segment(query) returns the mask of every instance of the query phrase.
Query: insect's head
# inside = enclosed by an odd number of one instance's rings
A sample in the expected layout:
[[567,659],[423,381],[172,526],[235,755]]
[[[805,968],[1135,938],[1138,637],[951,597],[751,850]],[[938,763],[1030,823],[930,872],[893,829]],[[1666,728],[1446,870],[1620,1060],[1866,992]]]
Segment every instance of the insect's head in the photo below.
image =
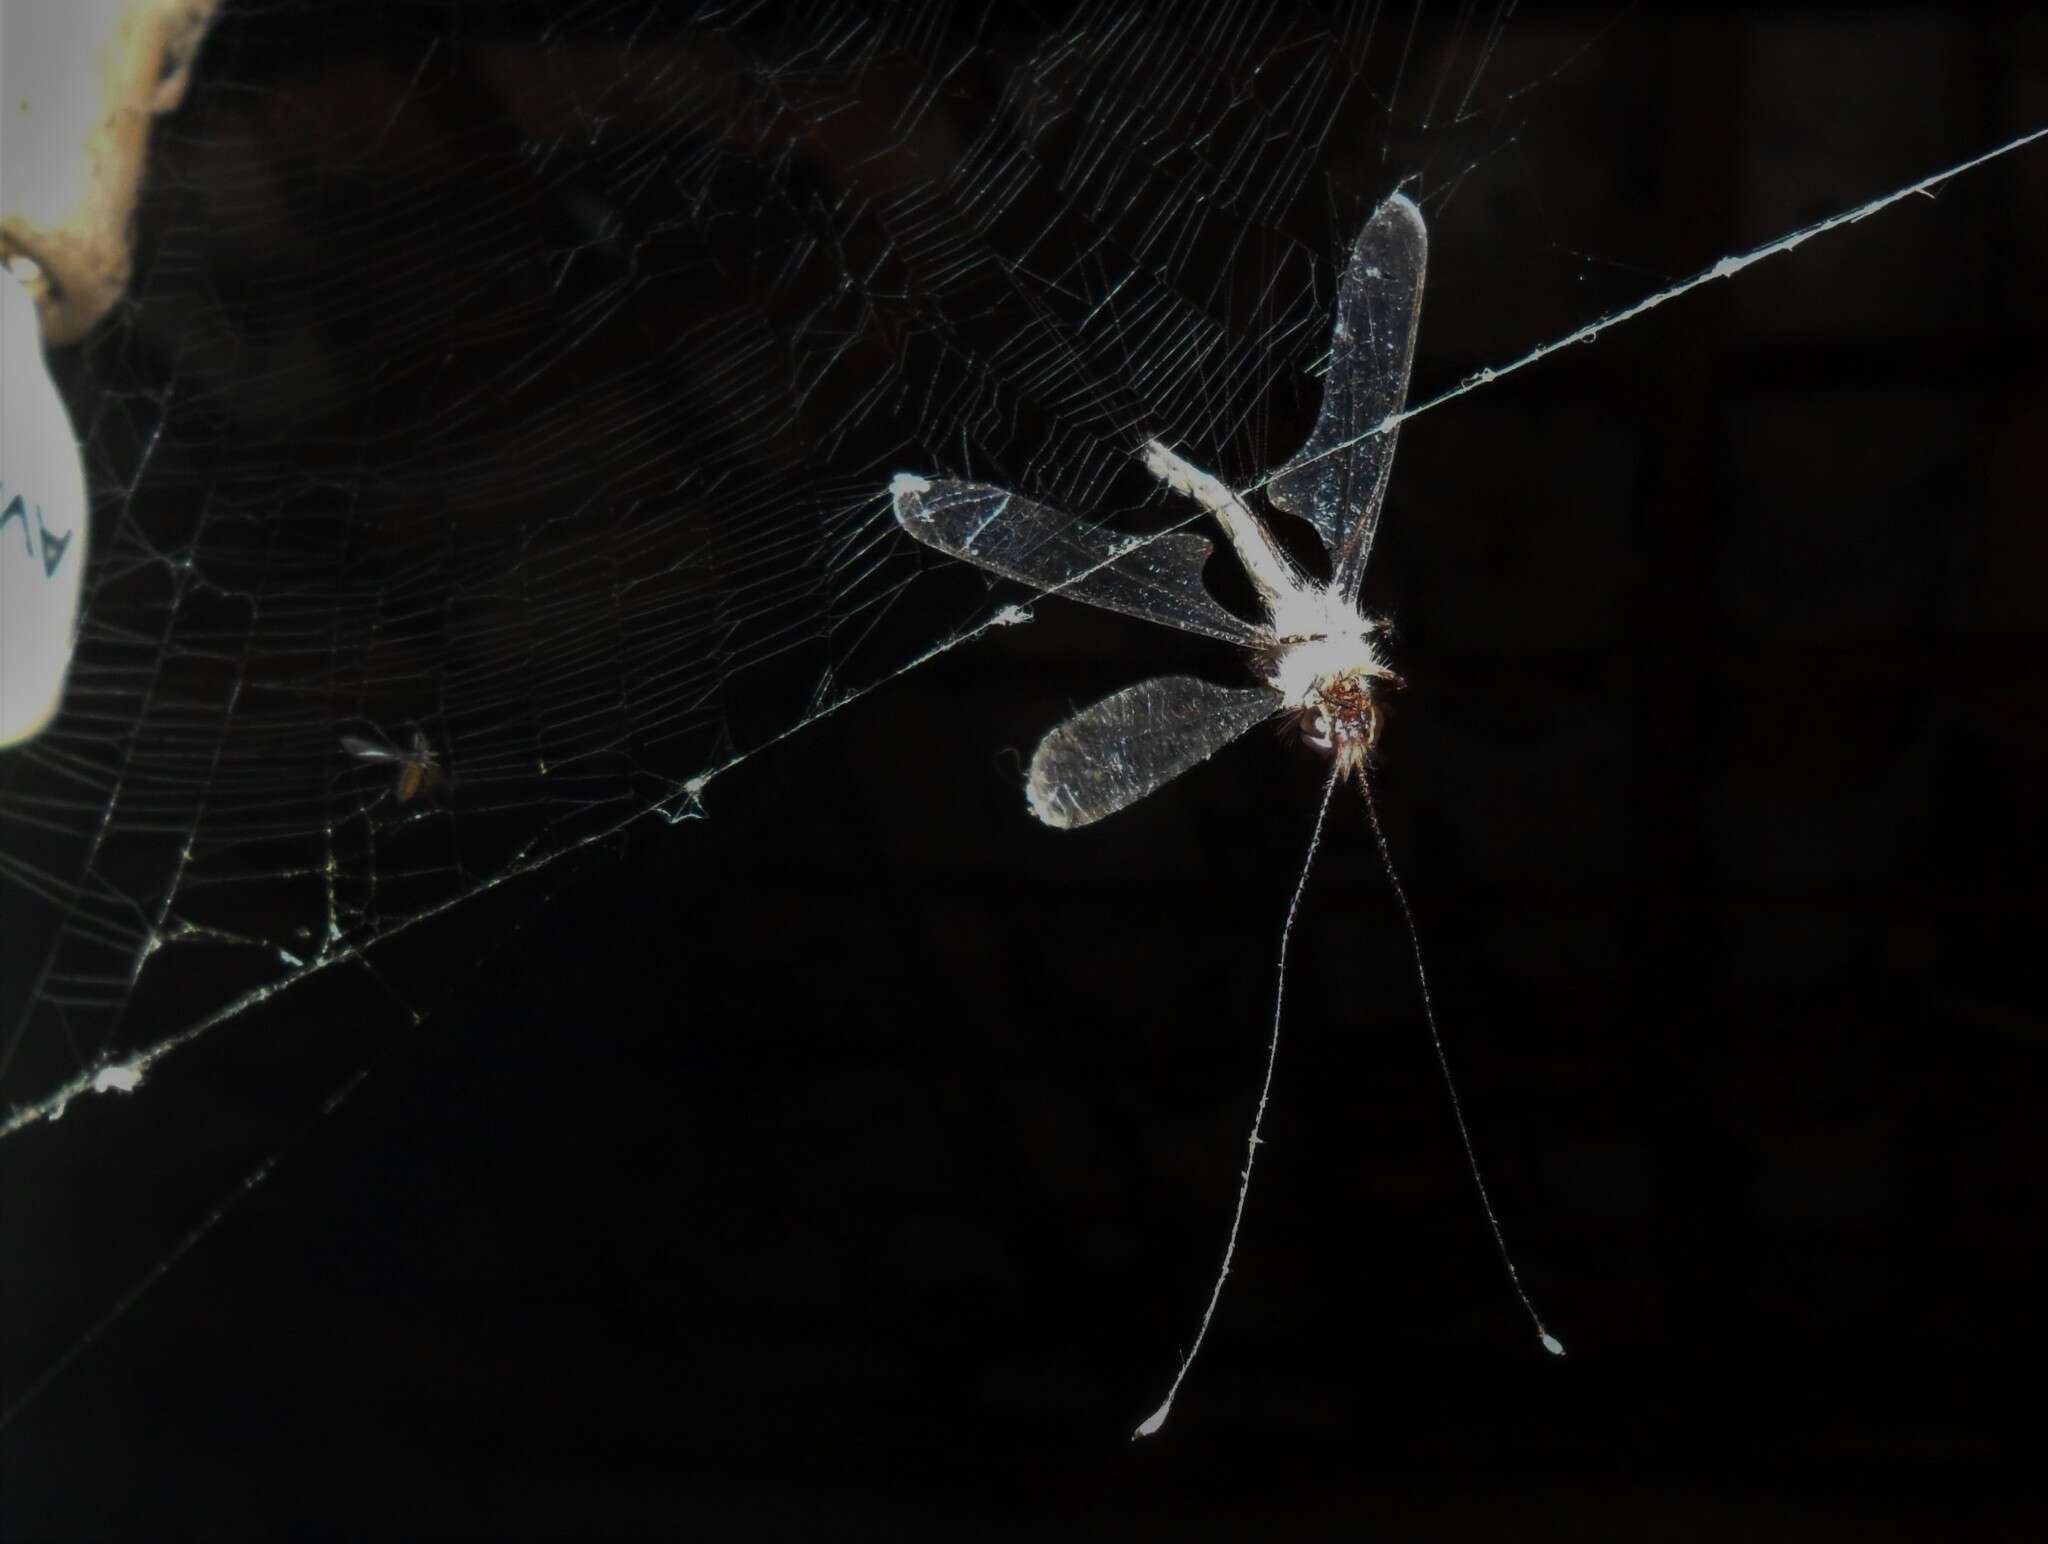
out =
[[1399,684],[1389,672],[1354,670],[1317,682],[1308,700],[1300,707],[1295,720],[1305,743],[1338,757],[1346,773],[1362,768],[1369,761],[1384,722],[1384,706],[1376,695],[1376,689]]
[[1293,719],[1306,743],[1341,757],[1348,771],[1364,765],[1378,739],[1384,711],[1381,695],[1399,684],[1378,643],[1388,630],[1384,621],[1350,612],[1331,618],[1317,633],[1285,641],[1262,661],[1264,674],[1294,711]]

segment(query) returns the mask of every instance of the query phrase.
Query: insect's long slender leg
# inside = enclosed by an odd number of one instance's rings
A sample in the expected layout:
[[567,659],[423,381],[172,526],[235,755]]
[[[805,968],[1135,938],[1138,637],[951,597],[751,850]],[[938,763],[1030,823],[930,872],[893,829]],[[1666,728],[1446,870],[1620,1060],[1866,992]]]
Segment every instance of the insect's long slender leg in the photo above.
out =
[[1522,1283],[1485,1184],[1434,1011],[1415,919],[1406,891],[1397,874],[1365,769],[1359,768],[1358,782],[1384,869],[1408,933],[1429,1032],[1449,1098],[1454,1119],[1482,1208],[1507,1272],[1512,1287],[1533,1324],[1546,1351],[1563,1357],[1565,1345],[1548,1331]]
[[1282,615],[1286,602],[1309,588],[1307,579],[1279,546],[1259,516],[1220,479],[1185,460],[1155,438],[1145,444],[1142,460],[1148,471],[1174,491],[1197,501],[1216,518],[1258,593],[1269,617]]
[[1285,985],[1288,944],[1322,836],[1335,789],[1347,769],[1341,758],[1334,761],[1322,793],[1312,834],[1286,914],[1280,940],[1272,1027],[1260,1095],[1247,1142],[1247,1154],[1221,1264],[1195,1336],[1163,1401],[1134,1431],[1133,1440],[1154,1434],[1164,1425],[1173,1400],[1198,1353],[1217,1306],[1230,1269],[1244,1213],[1263,1117],[1268,1103],[1276,1062]]

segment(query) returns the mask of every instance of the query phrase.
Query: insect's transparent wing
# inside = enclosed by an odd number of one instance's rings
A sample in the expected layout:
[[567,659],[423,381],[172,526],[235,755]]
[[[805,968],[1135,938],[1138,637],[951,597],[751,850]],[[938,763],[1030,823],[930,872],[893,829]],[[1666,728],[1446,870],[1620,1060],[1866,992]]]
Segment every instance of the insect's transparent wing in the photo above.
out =
[[1046,735],[1031,758],[1026,787],[1027,800],[1034,814],[1047,825],[1065,829],[1089,824],[1123,808],[1196,765],[1282,706],[1282,694],[1269,687],[1226,687],[1185,675],[1153,679],[1128,687],[1074,714]]
[[1032,586],[1148,620],[1253,648],[1273,641],[1269,632],[1229,612],[1210,596],[1200,577],[1214,546],[1207,537],[1182,531],[1141,540],[1074,517],[994,485],[899,474],[890,488],[897,522],[906,532],[935,549]]
[[361,760],[368,762],[397,762],[405,758],[393,747],[351,735],[343,735],[340,742],[345,751]]
[[1406,404],[1426,266],[1427,236],[1419,208],[1404,195],[1395,194],[1380,206],[1357,238],[1340,283],[1329,368],[1317,425],[1302,450],[1265,484],[1266,496],[1277,507],[1312,523],[1331,558],[1334,587],[1348,600],[1356,599],[1394,456],[1397,430],[1373,436],[1368,432]]

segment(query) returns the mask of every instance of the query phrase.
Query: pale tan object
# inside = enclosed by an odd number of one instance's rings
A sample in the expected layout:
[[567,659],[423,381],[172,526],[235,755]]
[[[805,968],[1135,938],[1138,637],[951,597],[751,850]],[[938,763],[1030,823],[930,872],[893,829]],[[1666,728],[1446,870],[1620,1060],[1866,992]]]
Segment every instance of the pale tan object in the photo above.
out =
[[36,297],[46,345],[76,342],[121,298],[130,274],[130,229],[153,117],[174,109],[185,95],[193,60],[218,0],[0,0],[0,258],[25,253],[44,275]]

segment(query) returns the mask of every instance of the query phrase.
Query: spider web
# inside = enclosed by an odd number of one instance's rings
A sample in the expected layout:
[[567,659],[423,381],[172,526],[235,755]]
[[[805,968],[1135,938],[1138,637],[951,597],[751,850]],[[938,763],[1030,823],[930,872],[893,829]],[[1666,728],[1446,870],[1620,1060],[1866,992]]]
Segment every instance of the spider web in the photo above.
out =
[[[1327,307],[1326,242],[1386,180],[1373,158],[1406,132],[1428,146],[1403,167],[1452,175],[1506,139],[1488,29],[1388,42],[1366,18],[1331,30],[1219,6],[1173,26],[1110,13],[1055,39],[948,12],[707,15],[688,24],[608,5],[532,21],[420,8],[353,24],[344,6],[234,7],[210,42],[195,101],[158,134],[128,306],[64,367],[102,531],[64,722],[6,767],[6,1078],[14,1128],[141,1075],[167,1050],[334,968],[365,966],[383,941],[648,816],[693,817],[709,782],[932,651],[932,622],[897,614],[921,562],[897,540],[876,490],[911,461],[1016,478],[1085,510],[1127,478],[1132,432],[1166,421],[1202,444],[1258,438],[1277,391],[1302,399]],[[444,798],[399,801],[390,769],[344,755],[344,736],[401,745],[423,732],[452,781]],[[972,595],[937,642],[943,651],[988,614]],[[1277,63],[1249,82],[1232,65],[1247,47]],[[316,66],[298,48],[310,27],[329,39]],[[1560,69],[1572,39],[1523,68]]]
[[[1954,166],[2034,126],[2019,95],[1975,122],[1908,121],[1842,171],[1827,126],[1795,121],[1791,171],[1750,151],[1748,198],[1673,232],[1587,214],[1631,202],[1599,150],[1658,89],[1625,28],[1369,9],[1312,24],[1288,9],[1201,5],[1153,18],[1108,5],[1053,19],[952,7],[674,10],[640,6],[363,8],[292,1],[227,7],[207,42],[188,103],[156,132],[128,302],[58,368],[85,449],[96,531],[77,658],[62,718],[0,766],[0,1074],[10,1139],[43,1130],[85,1094],[145,1086],[171,1051],[302,1063],[325,1107],[403,1036],[295,1038],[294,1022],[355,1015],[407,1027],[455,1010],[510,940],[533,938],[563,860],[614,853],[626,832],[713,814],[736,772],[987,629],[1027,599],[934,564],[895,534],[883,490],[904,467],[998,480],[1075,511],[1133,508],[1152,498],[1131,447],[1163,431],[1242,487],[1279,460],[1312,418],[1336,252],[1397,181],[1415,188],[1437,226],[1416,401],[1621,317],[1645,294]],[[405,744],[416,727],[438,753],[448,786],[400,802],[391,770],[344,754],[345,735]],[[1853,78],[1825,35],[1793,39],[1789,80]],[[1811,317],[1849,303],[1800,279],[1753,303]],[[218,1184],[179,1215],[203,1231],[224,1193]],[[1904,239],[1939,247],[1939,219]],[[1854,45],[1890,57],[1913,39]]]

